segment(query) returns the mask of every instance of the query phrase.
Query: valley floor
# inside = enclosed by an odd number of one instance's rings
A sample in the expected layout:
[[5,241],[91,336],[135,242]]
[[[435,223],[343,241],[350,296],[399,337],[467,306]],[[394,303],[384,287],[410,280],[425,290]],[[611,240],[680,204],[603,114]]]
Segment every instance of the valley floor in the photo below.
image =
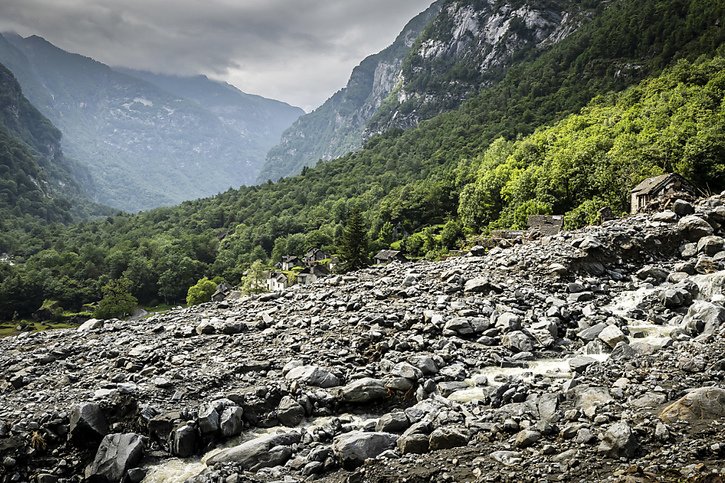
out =
[[482,257],[467,256],[436,263],[421,262],[377,267],[277,293],[174,310],[139,321],[91,321],[76,330],[47,331],[0,339],[0,481],[77,481],[180,481],[215,482],[320,480],[334,482],[457,481],[721,481],[725,474],[725,308],[723,304],[725,197],[715,196],[695,204],[677,203],[672,211],[641,215],[492,250]]

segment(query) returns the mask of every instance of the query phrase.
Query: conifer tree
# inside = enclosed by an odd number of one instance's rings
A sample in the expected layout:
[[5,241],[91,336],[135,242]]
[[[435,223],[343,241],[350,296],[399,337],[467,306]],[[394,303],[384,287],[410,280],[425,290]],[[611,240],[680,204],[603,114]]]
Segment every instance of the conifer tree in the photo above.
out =
[[338,253],[340,260],[340,267],[343,272],[346,272],[367,267],[369,259],[368,254],[368,241],[367,232],[362,215],[359,208],[355,207],[350,210],[347,218],[340,243]]

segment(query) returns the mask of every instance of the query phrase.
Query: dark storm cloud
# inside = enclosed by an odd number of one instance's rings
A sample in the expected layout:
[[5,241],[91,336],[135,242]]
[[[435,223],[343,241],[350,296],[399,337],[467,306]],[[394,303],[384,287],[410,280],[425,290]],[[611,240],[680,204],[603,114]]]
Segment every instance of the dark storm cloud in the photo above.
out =
[[408,20],[428,6],[433,0],[114,0],[1,0],[0,5],[0,31],[16,31],[22,35],[38,34],[64,49],[89,56],[108,64],[179,74],[205,73],[214,77],[227,80],[246,91],[277,98],[308,108],[315,107],[344,84],[352,68],[366,56],[389,45]]

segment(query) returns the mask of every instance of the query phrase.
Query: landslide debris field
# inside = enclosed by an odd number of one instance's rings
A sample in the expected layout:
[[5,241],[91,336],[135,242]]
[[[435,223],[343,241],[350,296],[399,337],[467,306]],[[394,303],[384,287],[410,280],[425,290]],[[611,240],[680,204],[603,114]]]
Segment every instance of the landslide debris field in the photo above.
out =
[[247,298],[238,297],[157,315],[142,321],[89,321],[79,328],[26,334],[0,339],[0,482],[127,481],[165,482],[322,481],[339,482],[456,481],[720,481],[725,471],[725,309],[723,305],[725,196],[715,196],[692,204],[678,200],[669,211],[639,215],[486,252],[478,246],[469,255],[441,262],[394,264],[325,279],[315,285]]

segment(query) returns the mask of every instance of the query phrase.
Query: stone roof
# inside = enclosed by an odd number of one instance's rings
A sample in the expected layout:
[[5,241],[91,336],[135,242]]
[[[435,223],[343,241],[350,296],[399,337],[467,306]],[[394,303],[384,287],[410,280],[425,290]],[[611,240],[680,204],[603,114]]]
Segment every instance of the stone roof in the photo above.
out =
[[635,187],[631,192],[644,195],[656,193],[662,186],[672,179],[676,178],[680,178],[681,180],[687,182],[679,174],[669,173],[649,178],[644,180]]
[[391,260],[398,256],[401,252],[400,251],[392,250],[382,250],[377,253],[374,258],[376,259],[383,260]]

